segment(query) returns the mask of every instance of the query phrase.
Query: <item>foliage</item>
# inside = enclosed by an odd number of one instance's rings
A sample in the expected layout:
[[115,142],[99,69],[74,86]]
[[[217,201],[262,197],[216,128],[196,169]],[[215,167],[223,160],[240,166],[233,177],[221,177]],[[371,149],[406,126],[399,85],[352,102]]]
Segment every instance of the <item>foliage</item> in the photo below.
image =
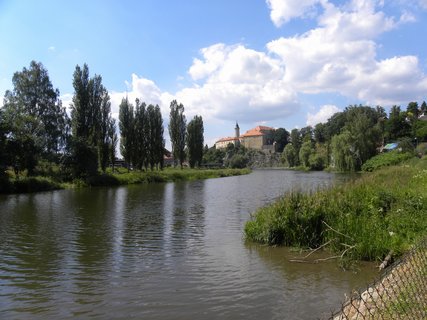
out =
[[342,257],[374,261],[382,260],[392,249],[397,256],[408,249],[427,229],[427,199],[424,195],[427,187],[427,160],[412,160],[411,165],[389,167],[367,174],[355,181],[326,190],[322,190],[312,194],[308,194],[301,192],[291,192],[275,203],[259,210],[253,215],[253,219],[245,225],[245,235],[248,240],[274,245],[300,246],[314,248],[322,245],[337,253]]
[[163,159],[165,142],[163,136],[164,131],[163,126],[163,122],[161,113],[160,108],[157,104],[156,106],[150,104],[147,108],[147,113],[148,123],[146,127],[147,145],[148,162],[150,166],[151,170],[153,170],[155,166],[160,166],[161,170],[163,167]]
[[314,150],[313,150],[311,141],[310,140],[306,140],[302,145],[299,152],[299,158],[301,165],[305,167],[309,167],[310,165],[309,159]]
[[178,104],[176,100],[173,100],[170,105],[169,133],[171,141],[172,148],[172,152],[174,159],[179,160],[182,169],[183,167],[183,163],[185,160],[186,155],[185,151],[186,137],[186,118],[184,114],[184,107],[182,104]]
[[222,166],[224,161],[225,155],[225,151],[222,149],[218,149],[214,146],[210,148],[209,148],[204,152],[203,157],[203,163],[208,165],[210,164],[218,166]]
[[241,169],[246,167],[248,163],[248,159],[247,156],[240,154],[235,154],[229,159],[228,164],[228,166],[231,168],[237,168]]
[[402,153],[396,150],[380,154],[370,159],[362,165],[362,170],[365,171],[369,172],[377,170],[380,168],[387,166],[395,165],[407,160],[414,156],[410,153]]
[[286,163],[289,167],[293,167],[297,165],[298,165],[298,156],[295,148],[293,144],[294,143],[290,143],[288,144],[287,144],[283,151],[282,155],[282,159],[284,163]]
[[333,136],[331,144],[333,161],[335,166],[338,171],[356,171],[356,157],[354,153],[356,151],[352,147],[352,139],[351,135],[349,131],[344,131],[343,133]]
[[110,127],[112,124],[110,98],[106,89],[102,83],[102,78],[99,74],[89,79],[89,69],[86,63],[81,69],[77,64],[73,76],[73,82],[74,92],[73,101],[71,105],[71,121],[73,137],[73,141],[71,151],[72,163],[75,167],[73,172],[79,177],[87,177],[96,173],[98,166],[105,172],[108,161],[109,150],[111,143],[109,136]]
[[274,131],[274,142],[276,142],[276,152],[281,153],[283,152],[283,150],[288,143],[290,135],[290,134],[286,129],[282,128],[279,128]]
[[134,124],[134,116],[133,105],[129,102],[127,97],[122,99],[121,103],[119,106],[119,126],[121,138],[120,139],[120,151],[129,170],[132,163],[133,149],[133,142],[134,142],[133,138],[134,132],[133,134]]
[[190,122],[187,127],[187,141],[189,164],[192,169],[196,166],[200,166],[202,162],[203,156],[203,151],[204,137],[203,139],[204,130],[203,121],[201,116],[196,115]]

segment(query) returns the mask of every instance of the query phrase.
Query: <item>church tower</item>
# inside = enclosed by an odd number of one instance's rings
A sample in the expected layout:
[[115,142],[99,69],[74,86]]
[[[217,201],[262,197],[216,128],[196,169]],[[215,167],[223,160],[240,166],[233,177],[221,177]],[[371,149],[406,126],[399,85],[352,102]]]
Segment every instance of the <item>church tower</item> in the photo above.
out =
[[236,120],[235,135],[235,146],[239,146],[240,144],[240,129],[238,124]]

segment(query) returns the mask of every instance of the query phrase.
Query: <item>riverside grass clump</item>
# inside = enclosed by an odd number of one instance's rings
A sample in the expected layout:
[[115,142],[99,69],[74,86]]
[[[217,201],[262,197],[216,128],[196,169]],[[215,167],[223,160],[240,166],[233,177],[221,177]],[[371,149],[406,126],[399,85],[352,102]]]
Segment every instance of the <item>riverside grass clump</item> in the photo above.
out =
[[246,240],[272,245],[294,246],[312,249],[322,247],[334,253],[337,258],[372,261],[381,260],[392,251],[395,256],[399,256],[409,248],[418,238],[427,232],[427,159],[411,159],[403,165],[383,168],[373,173],[367,173],[357,180],[326,190],[322,190],[309,194],[293,190],[275,203],[257,211],[245,226]]
[[113,174],[107,174],[118,181],[118,184],[133,184],[148,183],[165,182],[188,181],[212,178],[226,177],[246,174],[250,173],[250,169],[191,169],[187,168],[183,169],[177,168],[165,168],[164,170],[158,171],[137,171],[125,172],[121,171]]
[[406,152],[404,153],[397,151],[386,152],[388,153],[382,153],[368,160],[363,164],[362,169],[364,171],[371,172],[377,170],[382,167],[396,165],[413,157],[413,153]]

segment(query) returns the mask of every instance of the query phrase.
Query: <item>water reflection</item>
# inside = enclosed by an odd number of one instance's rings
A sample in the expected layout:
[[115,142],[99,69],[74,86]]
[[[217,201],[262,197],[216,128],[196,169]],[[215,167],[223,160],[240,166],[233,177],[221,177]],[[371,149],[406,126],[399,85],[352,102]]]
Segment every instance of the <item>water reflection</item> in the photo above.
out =
[[265,318],[281,320],[286,313],[302,319],[333,305],[352,287],[362,283],[365,278],[351,273],[341,273],[334,264],[318,266],[289,264],[286,259],[286,251],[259,246],[245,246],[242,232],[244,224],[254,210],[278,197],[291,188],[313,189],[333,183],[336,179],[335,175],[324,173],[300,173],[285,171],[257,171],[247,176],[188,182],[123,187],[57,191],[30,195],[0,196],[0,318],[38,319],[55,318],[104,318],[185,319],[192,318],[215,319]]

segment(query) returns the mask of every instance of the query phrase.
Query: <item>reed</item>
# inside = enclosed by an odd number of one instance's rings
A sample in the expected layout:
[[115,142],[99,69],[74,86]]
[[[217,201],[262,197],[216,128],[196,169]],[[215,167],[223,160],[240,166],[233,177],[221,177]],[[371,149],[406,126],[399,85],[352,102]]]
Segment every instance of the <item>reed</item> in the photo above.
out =
[[404,165],[387,167],[372,173],[367,173],[357,180],[326,190],[322,190],[309,194],[298,191],[292,191],[275,203],[257,211],[245,226],[245,235],[247,240],[272,245],[298,246],[308,248],[314,248],[327,244],[326,248],[343,258],[373,261],[383,259],[392,249],[396,256],[407,250],[414,241],[427,231],[427,199],[425,195],[427,190],[427,161],[423,159],[412,159]]

